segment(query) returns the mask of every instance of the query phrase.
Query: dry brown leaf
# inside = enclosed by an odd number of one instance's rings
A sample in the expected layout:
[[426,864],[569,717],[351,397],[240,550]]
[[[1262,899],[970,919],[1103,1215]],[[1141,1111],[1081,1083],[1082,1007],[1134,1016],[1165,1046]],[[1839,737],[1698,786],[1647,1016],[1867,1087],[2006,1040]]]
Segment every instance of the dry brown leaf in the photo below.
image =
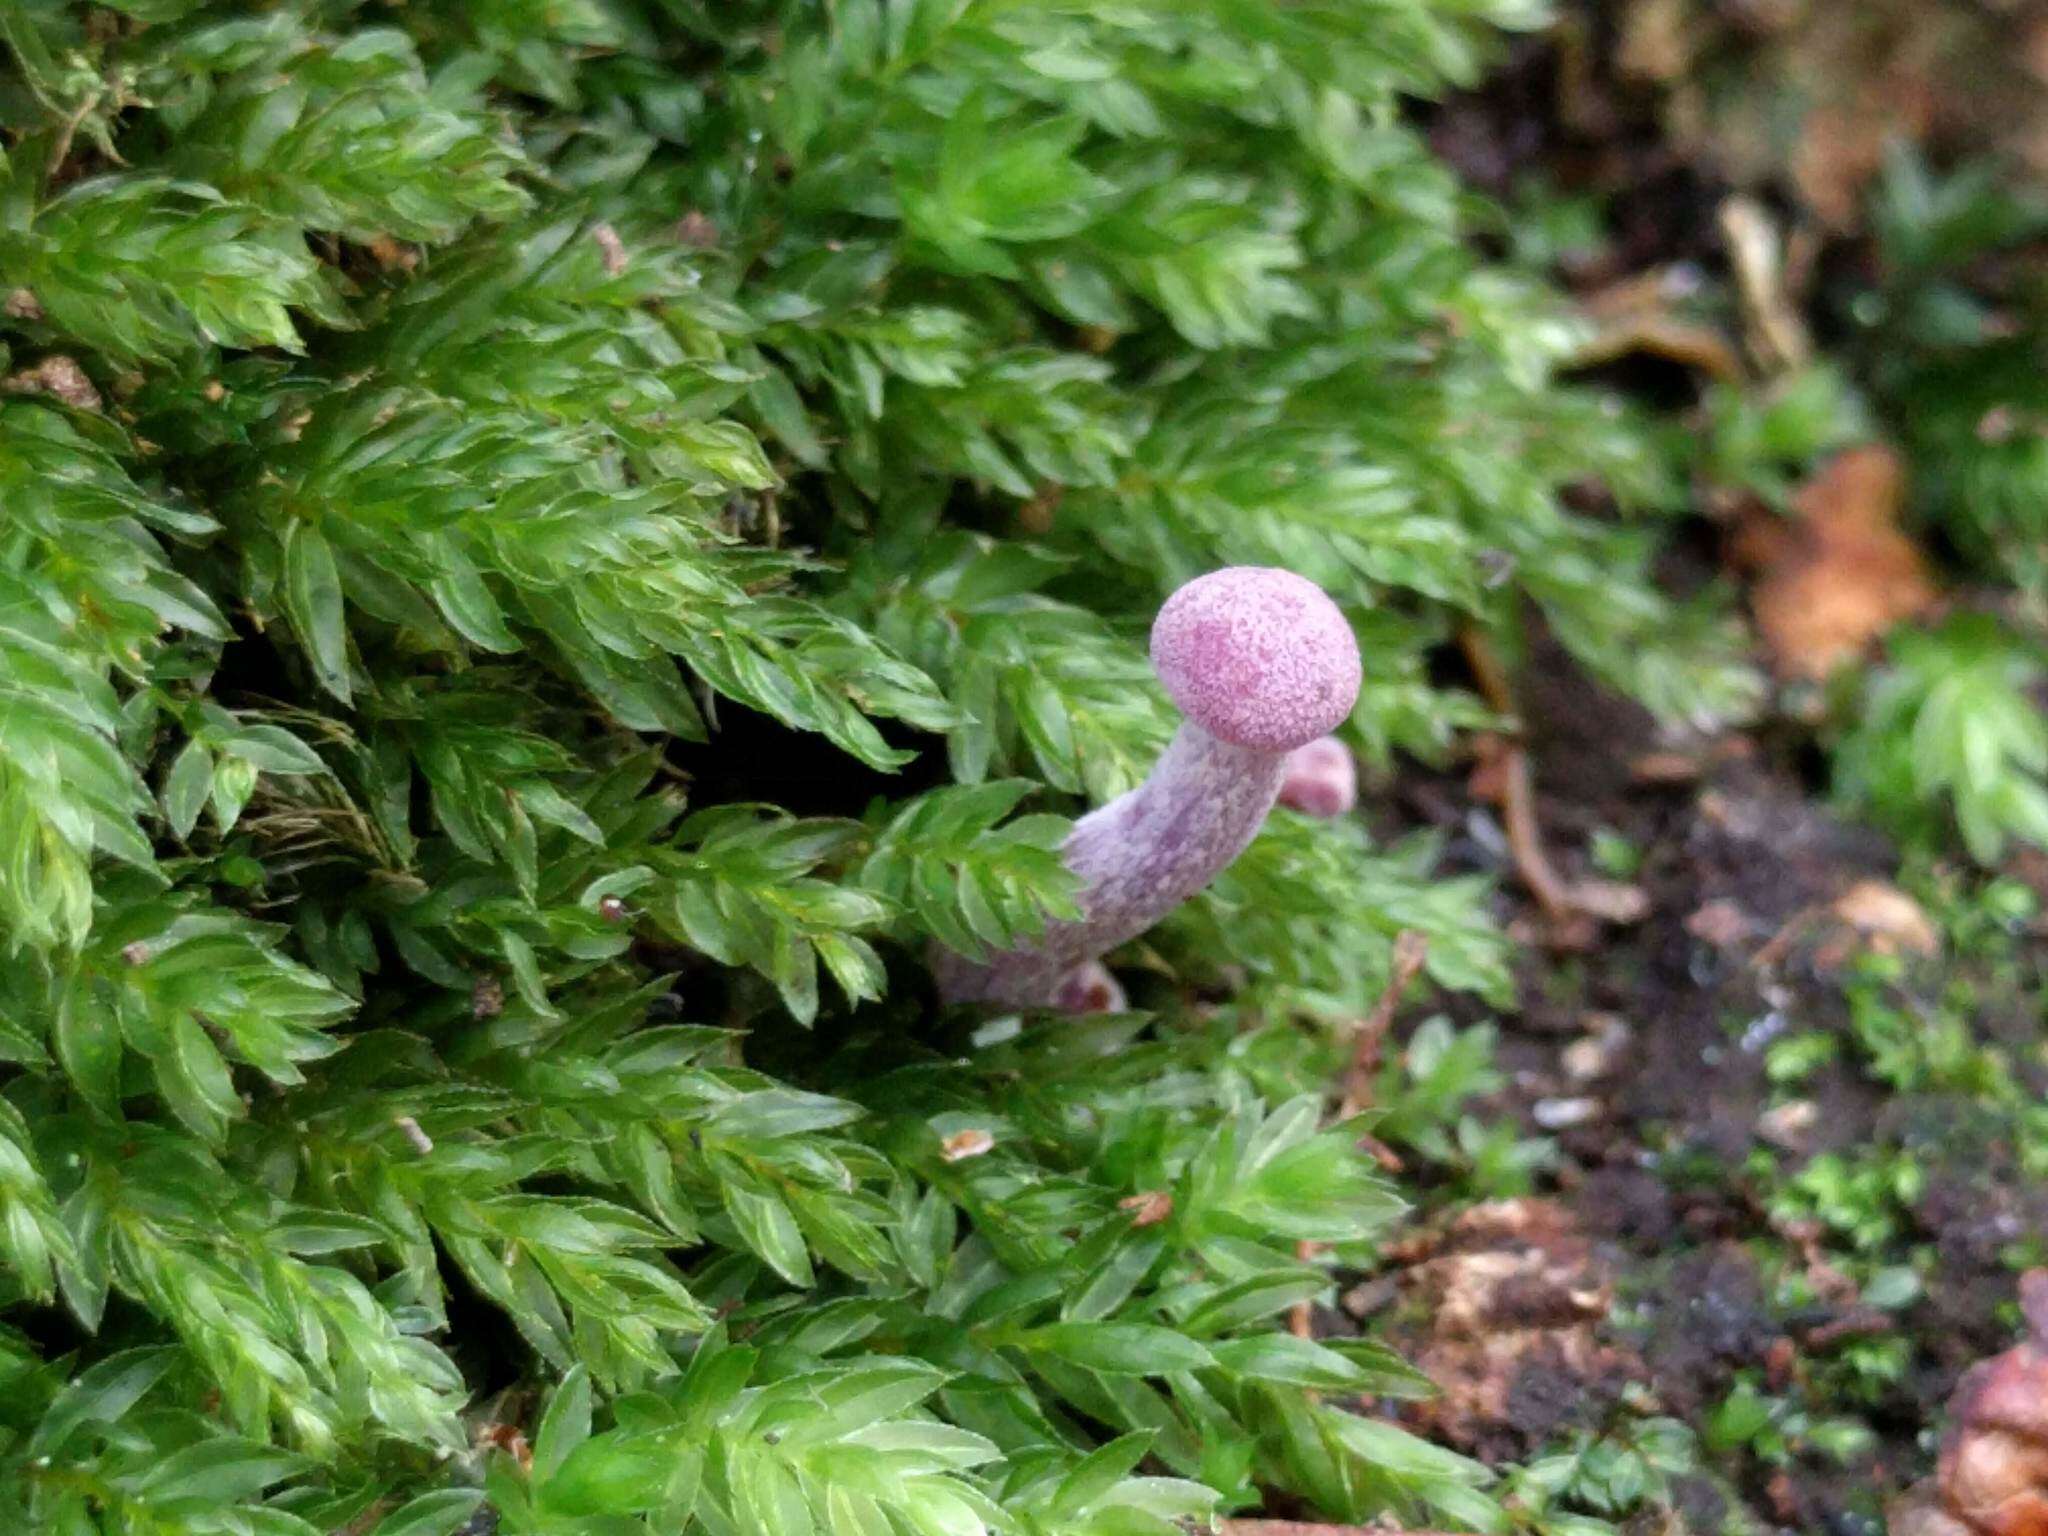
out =
[[521,1428],[513,1424],[498,1422],[488,1422],[477,1426],[474,1435],[474,1444],[478,1450],[498,1450],[511,1457],[522,1473],[530,1473],[533,1459],[531,1446]]
[[1870,444],[1845,450],[1827,462],[1793,499],[1798,520],[1790,525],[1756,512],[1738,534],[1733,553],[1738,562],[1761,569],[1751,596],[1757,623],[1780,671],[1789,676],[1819,680],[1856,655],[1897,622],[1923,613],[1937,596],[1918,549],[1897,529],[1897,518],[1903,501],[1904,477],[1899,455],[1882,444]]
[[972,1128],[957,1132],[944,1138],[940,1152],[946,1162],[956,1162],[984,1155],[994,1147],[994,1137],[986,1129]]
[[1806,1152],[1810,1146],[1812,1133],[1818,1121],[1819,1109],[1811,1100],[1796,1099],[1773,1107],[1758,1117],[1757,1126],[1758,1135],[1767,1142],[1794,1152]]
[[1706,765],[1700,755],[1676,751],[1652,751],[1638,756],[1629,764],[1630,776],[1635,782],[1648,785],[1685,784],[1696,780],[1703,775]]
[[699,210],[692,209],[683,214],[671,231],[678,243],[688,248],[706,250],[716,248],[721,237],[715,223],[705,214]]
[[1016,514],[1021,528],[1030,535],[1042,536],[1050,532],[1053,527],[1056,514],[1061,502],[1064,488],[1057,483],[1048,481],[1041,485],[1036,494],[1018,505]]
[[1132,1213],[1131,1226],[1138,1228],[1159,1224],[1170,1217],[1175,1206],[1171,1193],[1161,1190],[1152,1190],[1126,1197],[1118,1202],[1119,1208]]
[[1588,878],[1573,883],[1569,888],[1570,901],[1576,910],[1610,924],[1626,926],[1641,922],[1649,914],[1651,907],[1649,896],[1640,886],[1615,880]]
[[1685,919],[1685,928],[1691,935],[1718,949],[1733,949],[1751,936],[1756,926],[1752,918],[1735,902],[1726,898],[1715,898],[1704,903]]
[[420,261],[420,249],[400,242],[388,234],[380,233],[370,237],[364,247],[383,270],[411,272]]
[[1698,277],[1682,267],[1665,267],[1623,278],[1592,293],[1581,302],[1584,315],[1594,324],[1594,334],[1576,350],[1571,361],[1575,367],[1589,367],[1641,352],[1661,356],[1729,383],[1741,379],[1741,362],[1731,341],[1715,327],[1686,318],[1674,308],[1698,288]]
[[1634,1035],[1634,1031],[1626,1019],[1615,1013],[1597,1011],[1586,1013],[1581,1021],[1585,1031],[1560,1054],[1560,1062],[1568,1079],[1580,1083],[1588,1083],[1609,1075],[1617,1069]]
[[1969,1370],[1949,1402],[1950,1424],[1942,1442],[1932,1500],[1920,1499],[1909,1528],[1926,1535],[1966,1532],[1973,1536],[2048,1536],[2048,1270],[2036,1269],[2020,1278],[2020,1299],[2029,1332],[2022,1344]]
[[1865,938],[1870,948],[1880,954],[1908,953],[1930,957],[1938,951],[1940,942],[1936,927],[1919,904],[1906,893],[1881,880],[1869,879],[1857,882],[1834,902],[1834,914]]
[[1572,1385],[1559,1402],[1600,1400],[1640,1375],[1640,1362],[1601,1336],[1615,1298],[1611,1272],[1569,1209],[1549,1199],[1523,1198],[1492,1201],[1470,1208],[1441,1232],[1388,1252],[1391,1259],[1409,1261],[1396,1275],[1402,1296],[1427,1308],[1426,1332],[1410,1356],[1439,1389],[1438,1395],[1405,1411],[1411,1427],[1477,1454],[1516,1453],[1530,1427],[1517,1416],[1518,1389],[1531,1381]]
[[0,382],[0,391],[9,394],[41,394],[50,396],[79,410],[96,411],[101,408],[102,400],[98,390],[75,359],[63,354],[52,354],[35,365],[19,371]]
[[1711,326],[1663,315],[1626,316],[1602,327],[1575,351],[1570,361],[1575,368],[1591,367],[1637,353],[1659,356],[1699,371],[1721,382],[1738,382],[1743,369],[1734,348],[1723,334]]

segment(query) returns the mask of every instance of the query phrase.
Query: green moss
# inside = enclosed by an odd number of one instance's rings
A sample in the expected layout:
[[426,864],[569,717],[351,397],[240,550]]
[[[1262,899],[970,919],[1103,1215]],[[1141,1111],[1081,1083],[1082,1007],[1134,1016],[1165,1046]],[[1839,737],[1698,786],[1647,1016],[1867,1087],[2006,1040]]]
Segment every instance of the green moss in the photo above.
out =
[[[923,953],[1013,942],[1073,898],[1053,851],[1069,817],[1134,780],[1172,723],[1144,664],[1143,623],[1174,582],[1224,562],[1282,563],[1322,582],[1358,624],[1371,660],[1350,739],[1369,759],[1440,754],[1488,712],[1430,665],[1456,624],[1478,623],[1509,649],[1535,609],[1586,663],[1672,717],[1727,710],[1751,692],[1720,614],[1669,605],[1644,578],[1647,532],[1571,512],[1559,492],[1591,473],[1645,511],[1663,483],[1650,443],[1612,402],[1553,382],[1576,331],[1553,295],[1472,253],[1468,196],[1402,117],[1402,102],[1466,83],[1525,5],[1406,0],[1392,6],[568,3],[33,4],[0,15],[0,345],[20,387],[0,399],[0,1285],[0,1494],[34,1530],[450,1532],[487,1498],[506,1531],[1149,1531],[1280,1488],[1337,1519],[1391,1510],[1489,1530],[1501,1520],[1478,1468],[1336,1404],[1414,1384],[1376,1345],[1307,1345],[1275,1324],[1327,1277],[1296,1245],[1369,1243],[1399,1203],[1352,1137],[1323,1127],[1319,1053],[1254,1062],[1190,1003],[1201,993],[1309,1042],[1377,995],[1399,930],[1424,931],[1436,984],[1502,997],[1507,973],[1481,885],[1434,877],[1435,849],[1283,814],[1232,873],[1129,955],[1153,1014],[974,1036],[929,1005]],[[1492,1187],[1514,1187],[1530,1155],[1456,1118],[1470,1072],[1414,1123]],[[69,365],[99,397],[48,386]]]

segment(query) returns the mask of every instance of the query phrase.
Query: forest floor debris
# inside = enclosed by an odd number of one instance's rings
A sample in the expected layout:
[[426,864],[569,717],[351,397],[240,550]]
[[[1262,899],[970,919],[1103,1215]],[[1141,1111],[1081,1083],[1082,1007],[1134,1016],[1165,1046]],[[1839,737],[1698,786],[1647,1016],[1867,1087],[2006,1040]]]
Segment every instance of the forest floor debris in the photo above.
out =
[[[1693,1459],[1684,1475],[1645,1481],[1641,1503],[1697,1530],[1876,1531],[1881,1505],[1930,1469],[1948,1395],[1967,1368],[2013,1344],[2014,1256],[2048,1250],[2048,1131],[1999,1107],[1983,1083],[2001,1070],[2035,1093],[2048,1085],[2033,1039],[2048,979],[2036,918],[1990,925],[1964,885],[1902,861],[1888,841],[1832,812],[1770,733],[1685,754],[1688,774],[1628,770],[1666,751],[1646,716],[1598,691],[1546,651],[1521,702],[1531,776],[1560,884],[1580,873],[1599,837],[1628,844],[1647,911],[1579,954],[1530,951],[1497,1047],[1501,1086],[1475,1108],[1554,1151],[1538,1196],[1488,1200],[1472,1166],[1409,1157],[1407,1178],[1431,1184],[1417,1235],[1387,1253],[1383,1269],[1343,1280],[1339,1307],[1316,1314],[1318,1331],[1384,1330],[1441,1389],[1436,1399],[1399,1408],[1408,1422],[1499,1467],[1614,1449],[1644,1424],[1689,1426]],[[1386,827],[1435,824],[1453,860],[1508,877],[1512,851],[1472,831],[1455,776],[1414,773]],[[1400,1016],[1384,1049],[1395,1066],[1419,1038],[1413,1012]]]

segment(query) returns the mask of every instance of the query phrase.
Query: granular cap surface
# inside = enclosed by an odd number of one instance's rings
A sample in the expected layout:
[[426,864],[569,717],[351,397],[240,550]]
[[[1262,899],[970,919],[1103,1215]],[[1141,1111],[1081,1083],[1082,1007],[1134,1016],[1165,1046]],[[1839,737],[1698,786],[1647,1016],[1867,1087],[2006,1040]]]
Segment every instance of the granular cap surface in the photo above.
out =
[[1151,633],[1151,657],[1161,681],[1186,717],[1223,741],[1264,751],[1287,752],[1331,731],[1349,715],[1361,683],[1361,660],[1355,639],[1341,611],[1315,583],[1282,569],[1244,566],[1224,568],[1186,583],[1163,604]]

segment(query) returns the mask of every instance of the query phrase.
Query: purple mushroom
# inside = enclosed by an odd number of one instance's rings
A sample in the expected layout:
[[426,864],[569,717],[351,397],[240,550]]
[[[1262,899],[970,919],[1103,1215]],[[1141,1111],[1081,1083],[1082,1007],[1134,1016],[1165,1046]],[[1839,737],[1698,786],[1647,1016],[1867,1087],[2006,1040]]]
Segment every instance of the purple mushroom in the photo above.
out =
[[1303,745],[1288,755],[1286,770],[1278,798],[1280,803],[1310,816],[1326,819],[1349,813],[1357,802],[1357,769],[1349,749],[1334,736],[1322,736]]
[[1355,639],[1339,608],[1313,583],[1282,569],[1234,566],[1190,581],[1164,603],[1151,632],[1151,657],[1160,680],[1186,719],[1144,784],[1077,821],[1064,847],[1065,862],[1082,878],[1080,921],[1052,923],[1037,943],[973,962],[948,953],[934,965],[946,1000],[1028,1007],[1054,1005],[1069,972],[1147,929],[1206,884],[1253,839],[1280,791],[1292,751],[1328,732],[1350,713],[1361,681],[1361,662]]

